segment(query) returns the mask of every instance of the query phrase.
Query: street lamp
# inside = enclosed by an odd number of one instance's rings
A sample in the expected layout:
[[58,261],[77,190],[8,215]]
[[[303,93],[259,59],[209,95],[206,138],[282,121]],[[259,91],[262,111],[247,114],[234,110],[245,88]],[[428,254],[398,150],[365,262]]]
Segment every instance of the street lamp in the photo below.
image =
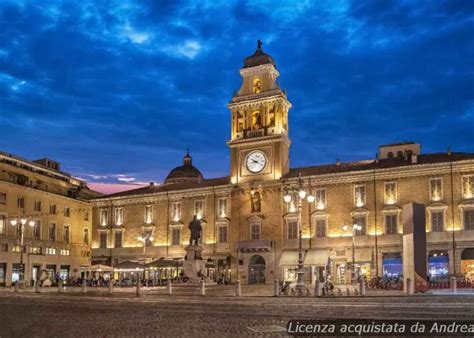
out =
[[[304,264],[302,244],[302,226],[301,221],[302,207],[304,200],[311,204],[315,202],[315,197],[306,191],[303,186],[303,180],[299,172],[299,182],[298,187],[297,194],[292,194],[297,196],[296,200],[293,202],[296,202],[298,208],[297,227],[298,225],[299,234],[298,238],[299,242],[298,261],[297,282],[296,289],[299,295],[304,295],[306,288],[304,281]],[[292,202],[293,197],[288,189],[283,197],[284,202],[288,204]]]
[[24,282],[24,274],[23,257],[23,253],[25,250],[24,239],[25,227],[27,223],[32,229],[35,225],[35,224],[34,220],[29,220],[25,217],[24,216],[18,219],[14,218],[10,220],[10,225],[15,226],[19,225],[20,227],[20,271],[18,283],[21,284]]
[[[352,222],[351,234],[352,242],[352,265],[351,278],[351,282],[354,283],[356,279],[355,256],[355,236],[357,232],[362,230],[362,226],[357,224],[354,224],[354,222]],[[346,232],[347,231],[349,230],[349,225],[348,227],[345,223],[342,227],[342,230]]]

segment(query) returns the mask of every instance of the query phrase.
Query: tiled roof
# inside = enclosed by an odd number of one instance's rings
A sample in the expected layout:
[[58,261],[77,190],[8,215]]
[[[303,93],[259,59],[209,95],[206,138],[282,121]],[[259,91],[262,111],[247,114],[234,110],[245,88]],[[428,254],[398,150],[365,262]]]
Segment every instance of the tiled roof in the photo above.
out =
[[230,183],[230,179],[227,175],[227,177],[223,177],[203,180],[201,183],[192,183],[188,182],[184,183],[169,184],[155,185],[150,185],[143,187],[126,191],[116,193],[104,196],[102,197],[104,198],[123,197],[135,195],[140,195],[172,191],[177,191],[191,189],[195,189],[226,185]]
[[[422,154],[417,156],[417,162],[412,164],[411,158],[406,159],[402,158],[394,158],[353,162],[313,166],[307,167],[293,168],[282,178],[290,178],[297,177],[300,172],[302,176],[320,175],[368,170],[403,167],[415,164],[421,165],[448,162],[453,161],[474,160],[474,153],[451,153],[451,156],[447,153],[434,153],[432,154]],[[200,183],[183,183],[156,185],[151,185],[135,189],[112,194],[101,197],[102,198],[124,197],[136,195],[142,195],[163,192],[167,192],[210,187],[223,186],[230,183],[230,176],[204,180]]]
[[288,178],[297,177],[300,172],[302,176],[318,175],[367,170],[401,167],[417,164],[430,164],[474,159],[474,153],[451,153],[451,156],[447,153],[433,153],[431,154],[424,154],[418,155],[416,163],[412,163],[410,158],[406,159],[402,158],[392,158],[367,161],[352,162],[336,164],[323,165],[297,168],[291,168],[288,174],[283,177]]

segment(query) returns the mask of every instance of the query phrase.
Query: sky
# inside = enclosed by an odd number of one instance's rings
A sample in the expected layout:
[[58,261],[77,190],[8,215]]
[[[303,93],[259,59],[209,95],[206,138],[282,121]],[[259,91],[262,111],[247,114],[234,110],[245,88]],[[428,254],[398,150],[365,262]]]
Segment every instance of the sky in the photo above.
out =
[[241,82],[239,71],[244,58],[254,53],[257,39],[263,40],[263,49],[275,59],[280,75],[279,82],[293,105],[289,115],[291,145],[290,166],[295,167],[374,158],[378,145],[406,141],[421,142],[423,152],[445,152],[449,145],[453,151],[474,152],[474,1],[337,1],[156,1],[98,1],[94,0],[68,1],[0,1],[0,150],[31,159],[47,157],[60,161],[63,170],[88,181],[93,188],[108,192],[154,181],[161,182],[172,168],[181,164],[188,147],[194,163],[207,178],[228,176],[230,158],[226,142],[230,136],[230,113],[226,106]]

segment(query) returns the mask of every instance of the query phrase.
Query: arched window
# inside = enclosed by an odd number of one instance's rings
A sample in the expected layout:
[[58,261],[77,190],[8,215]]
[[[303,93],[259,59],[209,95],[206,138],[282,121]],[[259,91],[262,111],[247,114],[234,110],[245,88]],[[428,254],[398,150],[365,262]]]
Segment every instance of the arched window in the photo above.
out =
[[393,158],[394,156],[393,152],[388,152],[387,154],[387,158]]
[[254,78],[253,83],[253,93],[257,94],[261,92],[261,80],[258,78]]
[[252,130],[261,129],[262,127],[262,115],[260,111],[256,111],[252,113]]
[[403,158],[403,151],[398,151],[397,154],[397,158]]

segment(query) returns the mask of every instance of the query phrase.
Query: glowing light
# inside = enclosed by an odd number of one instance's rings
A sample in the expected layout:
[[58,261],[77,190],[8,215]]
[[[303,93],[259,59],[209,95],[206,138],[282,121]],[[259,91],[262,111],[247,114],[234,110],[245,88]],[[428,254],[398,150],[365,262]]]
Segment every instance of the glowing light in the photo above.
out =
[[10,222],[11,225],[13,226],[17,225],[17,220],[16,219],[12,219]]
[[25,218],[22,218],[20,221],[21,224],[24,225],[28,222],[27,221]]
[[301,190],[298,192],[300,198],[303,199],[305,198],[307,193],[305,192],[307,191]]
[[292,198],[291,199],[291,195],[287,193],[287,194],[284,195],[284,199],[285,203],[290,203]]
[[307,196],[307,200],[309,203],[313,203],[315,200],[315,196],[311,195],[309,195]]
[[324,210],[325,208],[325,204],[321,201],[317,203],[317,209],[320,210]]
[[30,222],[28,223],[30,227],[34,227],[35,226],[35,222],[31,220],[32,221],[28,221]]

